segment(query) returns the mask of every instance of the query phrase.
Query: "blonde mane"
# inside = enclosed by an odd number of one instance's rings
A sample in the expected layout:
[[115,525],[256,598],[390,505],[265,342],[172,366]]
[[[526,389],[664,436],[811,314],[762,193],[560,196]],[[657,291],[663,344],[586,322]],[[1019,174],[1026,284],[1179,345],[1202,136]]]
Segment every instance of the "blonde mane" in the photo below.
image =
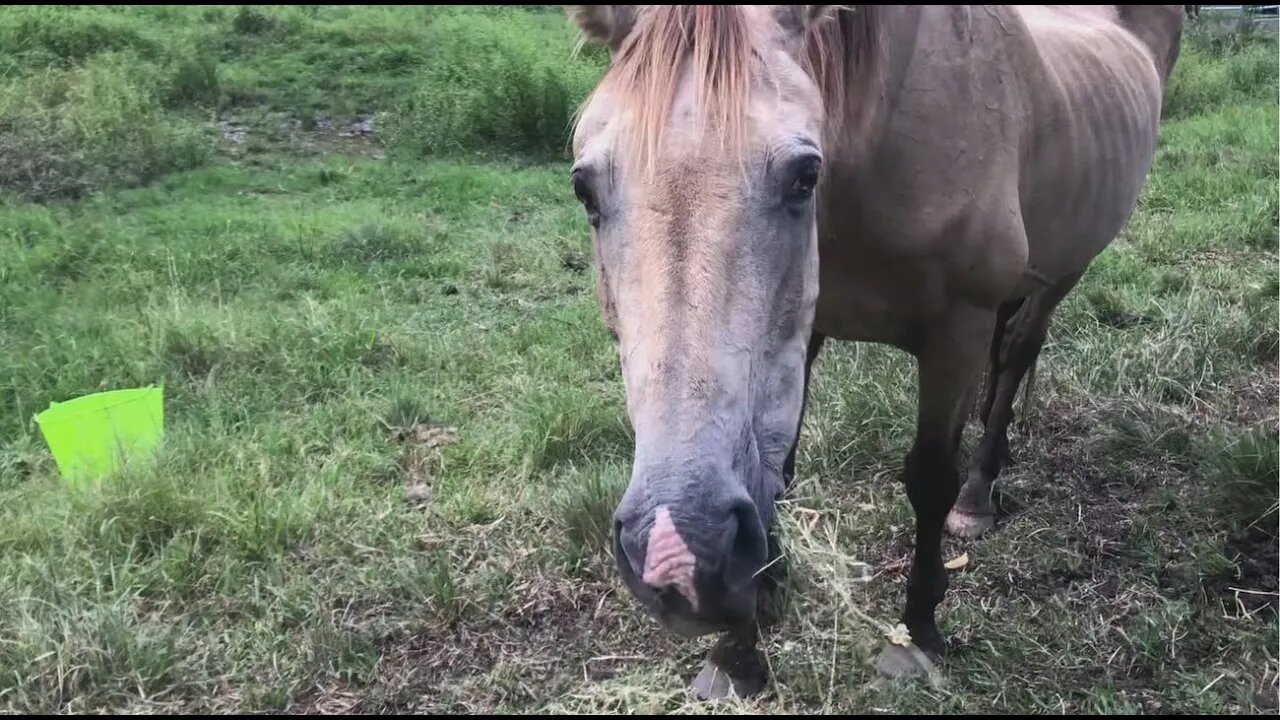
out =
[[[651,171],[685,67],[690,69],[703,132],[710,130],[718,133],[721,148],[736,152],[745,147],[747,108],[752,73],[768,73],[762,50],[774,25],[767,6],[731,5],[646,5],[595,92],[609,91],[632,116],[626,133],[619,138],[620,147],[641,167]],[[860,119],[867,116],[880,49],[874,6],[833,6],[835,10],[809,25],[801,41],[801,63],[821,92],[825,113],[824,124],[829,140],[858,127]]]

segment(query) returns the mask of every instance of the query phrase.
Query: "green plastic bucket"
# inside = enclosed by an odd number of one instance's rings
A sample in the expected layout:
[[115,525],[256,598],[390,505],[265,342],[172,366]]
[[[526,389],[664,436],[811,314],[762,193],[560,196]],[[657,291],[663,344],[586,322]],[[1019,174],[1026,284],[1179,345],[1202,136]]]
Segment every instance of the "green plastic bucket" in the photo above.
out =
[[83,488],[133,462],[152,458],[163,434],[164,419],[162,386],[110,391],[84,396],[62,403],[54,403],[35,418],[63,476],[73,487]]

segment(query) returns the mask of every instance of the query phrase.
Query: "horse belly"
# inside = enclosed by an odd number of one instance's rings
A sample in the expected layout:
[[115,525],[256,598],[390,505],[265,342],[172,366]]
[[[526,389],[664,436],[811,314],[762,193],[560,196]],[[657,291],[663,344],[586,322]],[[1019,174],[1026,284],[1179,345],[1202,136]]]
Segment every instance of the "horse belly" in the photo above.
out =
[[1028,275],[1049,281],[1084,269],[1120,232],[1136,206],[1152,162],[1159,122],[1161,89],[1154,67],[1133,41],[1118,36],[1104,53],[1097,53],[1097,45],[1063,42],[1050,65],[1052,101],[1039,104],[1047,113],[1040,118],[1023,169],[1020,192],[1029,248]]

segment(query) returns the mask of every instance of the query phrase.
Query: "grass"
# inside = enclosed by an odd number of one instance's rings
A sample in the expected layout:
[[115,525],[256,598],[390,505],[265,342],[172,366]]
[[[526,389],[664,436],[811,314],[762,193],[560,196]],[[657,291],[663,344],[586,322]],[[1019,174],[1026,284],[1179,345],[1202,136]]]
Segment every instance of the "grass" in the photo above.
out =
[[[704,712],[683,691],[707,644],[677,642],[637,615],[609,568],[609,514],[625,484],[631,448],[615,351],[599,321],[582,213],[568,188],[560,121],[599,70],[598,56],[566,61],[573,35],[556,12],[538,8],[180,7],[81,8],[10,8],[0,13],[0,204],[0,707],[9,712],[179,711]],[[776,679],[767,698],[722,709],[747,712],[1255,712],[1274,709],[1277,672],[1277,141],[1275,41],[1195,30],[1182,55],[1152,181],[1126,234],[1094,266],[1054,322],[1031,402],[1019,413],[998,531],[976,544],[947,540],[946,556],[970,553],[943,608],[942,628],[952,647],[943,684],[870,690],[871,661],[902,600],[912,515],[895,476],[914,424],[914,374],[904,355],[879,346],[830,345],[817,365],[796,483],[780,514],[794,582],[785,623],[764,642]],[[96,390],[164,382],[169,427],[160,460],[81,496],[67,493],[31,417],[49,403]],[[17,175],[4,148],[36,149]]]

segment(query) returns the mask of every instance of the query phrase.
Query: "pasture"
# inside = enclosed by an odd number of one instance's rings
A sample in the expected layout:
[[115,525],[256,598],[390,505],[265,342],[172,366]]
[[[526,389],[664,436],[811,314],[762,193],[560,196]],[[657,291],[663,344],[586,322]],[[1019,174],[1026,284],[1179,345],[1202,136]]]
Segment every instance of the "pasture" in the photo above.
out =
[[[13,7],[0,11],[0,700],[4,712],[1060,712],[1275,712],[1280,676],[1277,518],[1280,164],[1276,36],[1191,25],[1173,78],[1154,170],[1135,216],[1056,314],[1031,392],[1018,405],[996,529],[976,542],[945,538],[945,559],[964,557],[938,618],[950,649],[941,682],[874,688],[872,662],[900,610],[914,517],[898,477],[915,426],[914,370],[906,354],[880,346],[829,343],[816,365],[793,486],[780,507],[791,581],[786,619],[761,642],[774,676],[765,697],[724,707],[694,704],[685,689],[711,641],[681,642],[639,614],[611,566],[610,516],[628,476],[632,448],[616,351],[599,317],[586,219],[568,181],[567,135],[574,110],[604,68],[600,51],[573,53],[576,33],[556,6]],[[166,386],[167,435],[158,461],[79,495],[68,492],[32,416],[50,404],[89,392],[155,383]]]

